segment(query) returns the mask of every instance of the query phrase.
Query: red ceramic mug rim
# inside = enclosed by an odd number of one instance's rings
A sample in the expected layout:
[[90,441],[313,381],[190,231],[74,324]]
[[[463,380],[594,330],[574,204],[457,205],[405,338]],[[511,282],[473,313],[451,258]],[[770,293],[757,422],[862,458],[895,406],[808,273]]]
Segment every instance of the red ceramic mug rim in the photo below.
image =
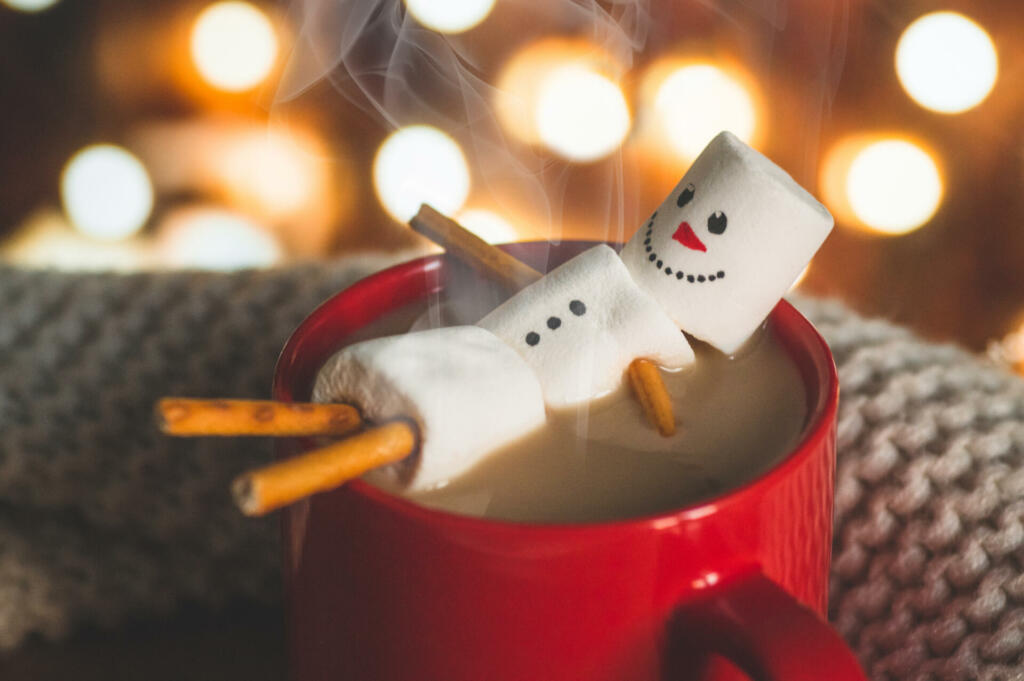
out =
[[[377,488],[360,479],[346,484],[343,491],[364,497],[401,515],[432,524],[444,524],[492,531],[499,528],[514,532],[577,532],[615,528],[664,527],[714,514],[721,508],[738,503],[752,490],[771,487],[820,449],[821,442],[830,436],[837,411],[839,388],[837,371],[828,345],[810,322],[785,300],[781,300],[769,316],[770,321],[787,328],[785,335],[804,340],[804,347],[794,349],[791,343],[785,343],[790,354],[802,353],[808,355],[816,377],[824,379],[798,442],[784,458],[769,469],[745,483],[713,497],[666,511],[611,521],[576,523],[535,523],[479,518],[425,507]],[[283,348],[275,369],[273,384],[274,400],[293,401],[293,381],[305,339],[322,332],[326,320],[338,313],[339,301],[362,288],[372,287],[390,278],[398,280],[414,274],[436,271],[440,278],[445,258],[443,254],[422,257],[396,265],[371,275],[332,296],[313,311],[294,331]]]

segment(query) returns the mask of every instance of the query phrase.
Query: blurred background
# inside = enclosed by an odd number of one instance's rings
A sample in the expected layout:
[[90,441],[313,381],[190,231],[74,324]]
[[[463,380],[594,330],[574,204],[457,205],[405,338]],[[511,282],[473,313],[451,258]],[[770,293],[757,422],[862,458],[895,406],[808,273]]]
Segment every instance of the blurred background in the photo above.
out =
[[227,270],[380,251],[429,249],[401,224],[426,200],[491,241],[581,238],[623,240],[658,203],[713,134],[726,127],[771,157],[829,206],[838,226],[798,285],[802,292],[839,297],[864,313],[892,318],[934,339],[953,340],[1024,371],[1024,98],[1021,41],[1024,17],[1016,0],[978,2],[767,0],[654,3],[523,0],[385,0],[277,3],[101,0],[0,0],[0,178],[0,262],[27,267],[119,270],[190,268]]
[[[265,268],[305,260],[423,252],[432,248],[402,224],[425,200],[491,241],[587,239],[625,240],[655,207],[714,133],[727,128],[771,157],[828,206],[838,225],[796,287],[803,293],[838,297],[862,313],[894,319],[933,339],[954,341],[1024,373],[1024,59],[1020,0],[673,0],[298,0],[267,2],[168,0],[0,0],[0,267],[114,271]],[[181,678],[178,662],[205,670],[191,678],[282,678],[282,617],[276,608],[242,606],[223,614],[185,608],[172,623],[130,622],[116,635],[87,629],[62,648],[35,644],[0,662],[2,678]]]

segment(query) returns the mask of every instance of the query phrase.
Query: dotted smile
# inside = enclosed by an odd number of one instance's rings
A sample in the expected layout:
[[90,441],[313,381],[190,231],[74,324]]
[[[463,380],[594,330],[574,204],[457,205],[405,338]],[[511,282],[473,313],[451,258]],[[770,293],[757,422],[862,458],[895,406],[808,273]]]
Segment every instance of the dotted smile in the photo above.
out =
[[[648,260],[667,275],[671,276],[674,273],[677,280],[692,283],[714,282],[725,277],[725,271],[721,270],[711,274],[687,274],[680,270],[673,271],[671,267],[666,265],[653,250],[651,243],[653,224],[658,212],[655,212],[651,217],[647,227],[644,244],[648,256]],[[679,241],[690,248],[706,251],[706,247],[693,233],[691,228],[690,232],[701,248],[688,245]],[[680,224],[680,230],[684,225],[689,228],[686,222]]]

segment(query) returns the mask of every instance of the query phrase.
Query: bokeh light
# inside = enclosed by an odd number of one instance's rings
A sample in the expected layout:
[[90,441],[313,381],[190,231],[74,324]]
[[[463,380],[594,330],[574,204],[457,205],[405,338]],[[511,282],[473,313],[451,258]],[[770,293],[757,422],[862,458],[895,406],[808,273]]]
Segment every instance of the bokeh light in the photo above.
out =
[[484,209],[467,209],[458,214],[456,221],[488,243],[495,244],[514,242],[519,239],[519,235],[515,227],[503,217],[497,213]]
[[0,0],[1,3],[15,10],[28,13],[34,13],[47,9],[56,4],[57,0]]
[[438,32],[453,34],[463,32],[476,26],[486,18],[495,4],[495,0],[404,0],[406,7],[419,23]]
[[191,56],[202,78],[216,88],[231,92],[244,91],[256,86],[267,77],[274,65],[278,52],[278,42],[273,26],[268,18],[260,9],[246,2],[228,1],[213,4],[204,9],[195,20],[191,36]]
[[20,267],[55,269],[73,271],[108,271],[131,272],[150,268],[152,264],[152,245],[144,235],[135,236],[115,241],[94,239],[73,228],[62,213],[52,208],[42,208],[28,216],[12,233],[0,242],[0,261]]
[[620,87],[604,76],[581,66],[572,65],[556,69],[545,78],[539,89],[535,113],[536,127],[540,140],[551,150],[569,160],[584,162],[597,160],[611,153],[620,146],[630,127],[630,112]]
[[867,147],[856,157],[851,165],[847,181],[847,194],[854,212],[867,225],[885,234],[902,234],[920,227],[934,215],[942,196],[942,182],[936,163],[926,151],[909,141],[895,139],[877,142]]
[[283,250],[273,234],[245,217],[222,209],[210,207],[192,207],[178,210],[168,215],[158,228],[158,257],[161,264],[176,268],[190,268],[225,271],[249,268],[268,267],[279,263],[283,256]]
[[232,202],[272,219],[299,214],[326,193],[326,152],[312,136],[271,128],[261,130],[249,130],[227,137],[216,155],[210,158],[218,177],[224,184]]
[[753,144],[757,122],[757,109],[754,96],[741,75],[716,65],[705,63],[677,64],[673,67],[663,63],[651,68],[653,82],[646,89],[653,93],[653,111],[658,134],[664,132],[664,138],[678,155],[687,160],[693,160],[712,138],[723,130],[728,130],[747,143]]
[[377,152],[373,167],[374,186],[378,197],[385,209],[399,221],[405,222],[415,215],[422,203],[427,203],[446,215],[454,215],[463,205],[470,190],[470,175],[466,160],[460,147],[451,137],[434,127],[423,125],[416,125],[399,129],[388,137]]
[[920,105],[931,110],[944,113],[958,113],[974,107],[985,99],[994,86],[998,71],[998,59],[994,43],[986,31],[971,19],[955,12],[943,11],[924,15],[912,23],[903,33],[896,47],[896,72],[906,92]]
[[140,230],[152,212],[154,198],[152,184],[145,168],[139,160],[125,149],[112,145],[94,145],[80,150],[67,163],[62,173],[60,185],[62,202],[70,222],[83,233],[93,238],[113,240],[125,238]]
[[830,150],[823,165],[821,184],[823,197],[827,205],[841,222],[878,234],[897,235],[913,231],[928,222],[937,210],[943,196],[943,180],[935,156],[921,144],[901,135],[861,135],[842,140]]
[[[584,40],[560,38],[546,38],[529,44],[515,53],[503,67],[497,79],[494,107],[503,128],[519,141],[532,145],[544,144],[538,126],[542,117],[538,115],[543,92],[546,100],[544,118],[549,127],[549,135],[559,136],[560,128],[568,118],[556,110],[565,98],[549,86],[549,79],[554,77],[562,81],[569,80],[571,86],[583,89],[593,101],[612,101],[615,108],[626,112],[627,128],[629,113],[617,83],[624,70],[603,48]],[[601,127],[612,131],[614,137],[615,113],[610,128],[607,121]],[[575,109],[572,102],[567,105]]]

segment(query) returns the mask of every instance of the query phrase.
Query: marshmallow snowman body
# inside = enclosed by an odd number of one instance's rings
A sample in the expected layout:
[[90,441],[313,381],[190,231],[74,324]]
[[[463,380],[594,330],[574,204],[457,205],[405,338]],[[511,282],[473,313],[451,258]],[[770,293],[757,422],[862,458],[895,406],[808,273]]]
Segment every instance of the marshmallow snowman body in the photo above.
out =
[[826,209],[777,165],[727,132],[722,132],[710,142],[669,196],[627,244],[620,255],[638,285],[653,296],[681,329],[727,353],[735,352],[771,312],[830,232],[834,221]]
[[645,358],[668,367],[680,367],[694,361],[693,350],[679,329],[653,298],[638,287],[617,254],[607,246],[601,245],[588,250],[563,264],[521,291],[483,318],[478,324],[498,336],[519,354],[534,371],[541,383],[547,405],[555,408],[572,406],[598,397],[619,387],[629,364],[636,358]]
[[414,420],[419,428],[420,443],[418,455],[366,474],[373,483],[389,488],[428,489],[462,473],[495,450],[541,426],[547,419],[540,384],[529,366],[509,346],[488,331],[473,325],[443,328],[369,340],[344,347],[327,362],[318,374],[313,393],[314,402],[347,402],[360,408],[365,417],[375,423],[403,417]]

